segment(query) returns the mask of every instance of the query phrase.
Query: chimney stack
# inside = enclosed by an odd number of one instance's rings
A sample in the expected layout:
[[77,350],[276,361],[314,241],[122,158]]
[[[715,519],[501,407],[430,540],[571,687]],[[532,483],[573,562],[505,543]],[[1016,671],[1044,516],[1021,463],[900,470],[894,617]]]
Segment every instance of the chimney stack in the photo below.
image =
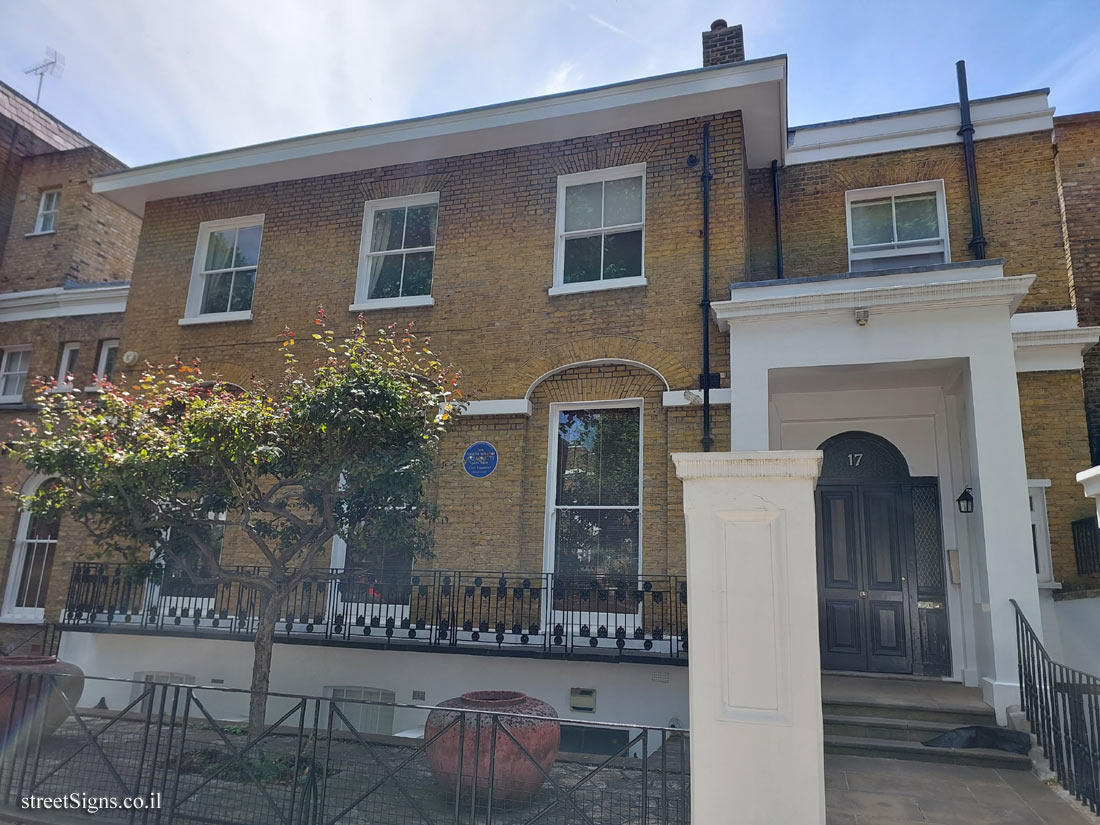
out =
[[703,66],[705,67],[743,62],[745,58],[742,27],[740,24],[731,27],[722,19],[717,19],[711,25],[710,30],[702,33],[703,56]]

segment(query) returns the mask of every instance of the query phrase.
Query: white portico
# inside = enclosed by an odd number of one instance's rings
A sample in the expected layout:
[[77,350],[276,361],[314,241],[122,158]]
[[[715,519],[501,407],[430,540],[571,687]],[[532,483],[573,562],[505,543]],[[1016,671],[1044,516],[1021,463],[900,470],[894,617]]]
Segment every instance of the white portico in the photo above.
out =
[[[1037,626],[1039,613],[1011,318],[1034,276],[1004,276],[1000,259],[973,262],[732,285],[730,300],[714,304],[715,317],[730,336],[731,446],[734,451],[822,449],[826,456],[818,493],[819,594],[823,667],[828,669],[939,675],[978,685],[1003,720],[1004,708],[1018,701],[1015,622],[1010,600],[1014,598]],[[973,514],[961,514],[955,499],[970,487],[974,500]]]

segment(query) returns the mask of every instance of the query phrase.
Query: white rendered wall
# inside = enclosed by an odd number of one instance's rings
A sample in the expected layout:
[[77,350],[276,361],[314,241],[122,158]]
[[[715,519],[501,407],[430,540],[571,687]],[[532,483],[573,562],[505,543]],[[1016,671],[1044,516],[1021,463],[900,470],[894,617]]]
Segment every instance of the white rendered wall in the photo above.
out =
[[1056,641],[1051,639],[1052,633],[1045,623],[1046,632],[1045,646],[1053,659],[1068,666],[1100,677],[1100,643],[1096,640],[1100,626],[1100,597],[1089,598],[1055,600],[1050,597],[1044,598],[1044,605],[1053,614],[1058,633]]
[[[663,726],[677,719],[677,727],[688,727],[688,669],[684,666],[544,660],[493,656],[355,649],[316,645],[276,643],[273,654],[271,691],[318,696],[326,685],[364,686],[392,690],[398,703],[412,703],[412,690],[424,690],[428,706],[472,690],[499,689],[517,690],[549,702],[563,719]],[[249,642],[156,636],[69,632],[62,635],[61,659],[79,665],[87,675],[132,679],[136,672],[166,671],[193,675],[199,685],[210,685],[214,679],[223,679],[223,687],[249,688],[253,648]],[[88,681],[81,704],[92,707],[103,695],[110,709],[120,709],[130,701],[132,686],[128,684]],[[209,691],[199,695],[215,718],[235,719],[247,717],[247,696]],[[570,687],[596,688],[597,704],[595,713],[576,713],[569,710]],[[399,709],[395,715],[395,732],[424,724],[424,712]],[[268,711],[269,722],[288,704],[287,700],[271,700]]]

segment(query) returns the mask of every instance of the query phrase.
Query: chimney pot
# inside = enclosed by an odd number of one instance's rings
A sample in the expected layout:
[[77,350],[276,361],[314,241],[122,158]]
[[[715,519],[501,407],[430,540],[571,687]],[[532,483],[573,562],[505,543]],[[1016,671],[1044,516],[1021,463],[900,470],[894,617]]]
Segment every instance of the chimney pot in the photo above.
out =
[[712,22],[710,29],[713,32],[719,31],[728,27],[727,22],[723,19],[719,18]]

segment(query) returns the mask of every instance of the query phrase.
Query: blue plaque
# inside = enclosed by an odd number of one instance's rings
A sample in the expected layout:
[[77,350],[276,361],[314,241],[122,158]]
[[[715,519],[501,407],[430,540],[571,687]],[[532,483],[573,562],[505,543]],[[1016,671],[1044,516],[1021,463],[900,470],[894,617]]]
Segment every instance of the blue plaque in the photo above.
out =
[[496,469],[498,462],[498,454],[496,449],[490,442],[480,441],[472,444],[466,449],[463,459],[464,468],[467,474],[475,478],[484,478],[488,476]]

